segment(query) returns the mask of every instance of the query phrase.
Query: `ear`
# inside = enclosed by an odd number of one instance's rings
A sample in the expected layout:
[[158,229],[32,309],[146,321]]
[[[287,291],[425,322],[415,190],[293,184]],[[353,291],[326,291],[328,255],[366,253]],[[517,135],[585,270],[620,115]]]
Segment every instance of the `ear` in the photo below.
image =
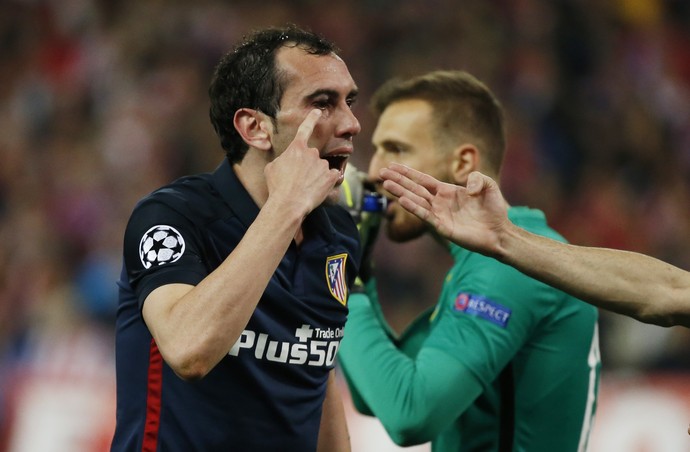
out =
[[452,155],[450,169],[450,175],[453,182],[459,185],[465,186],[470,172],[480,169],[480,157],[478,149],[473,144],[464,144],[452,150]]
[[233,125],[245,142],[251,147],[267,151],[272,148],[271,137],[272,123],[266,115],[257,110],[246,108],[241,108],[235,112],[233,120]]

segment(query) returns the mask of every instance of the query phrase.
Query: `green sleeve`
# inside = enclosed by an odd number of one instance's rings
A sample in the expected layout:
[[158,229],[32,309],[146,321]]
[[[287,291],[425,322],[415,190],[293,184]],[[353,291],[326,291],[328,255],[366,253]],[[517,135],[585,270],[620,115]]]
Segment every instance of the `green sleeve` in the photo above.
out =
[[[397,342],[390,339],[377,318],[375,311],[367,295],[353,295],[350,299],[350,312],[339,354],[350,387],[355,389],[361,403],[378,417],[394,441],[402,445],[411,445],[433,440],[439,433],[444,431],[469,407],[479,394],[488,389],[505,366],[525,343],[532,330],[546,312],[544,304],[529,302],[542,288],[528,282],[528,278],[511,268],[477,254],[470,263],[461,270],[451,272],[446,280],[436,314],[429,333],[415,357],[411,357],[404,353]],[[456,309],[456,299],[460,293],[479,294],[489,307],[503,306],[511,314],[506,324],[497,324],[480,316]]]
[[[491,384],[505,367],[526,344],[537,327],[559,307],[558,295],[553,289],[526,276],[513,268],[487,257],[472,253],[462,267],[455,269],[445,283],[433,331],[423,346],[445,350],[465,365],[482,383],[485,388]],[[463,308],[463,299],[479,303],[475,310]],[[500,321],[492,320],[491,312],[501,312]]]
[[369,299],[373,310],[378,320],[384,329],[386,334],[391,340],[396,341],[398,340],[398,336],[394,330],[390,326],[386,320],[379,302],[377,287],[375,278],[371,278],[365,285],[365,294]]
[[482,386],[473,373],[457,359],[439,348],[423,347],[415,359],[409,357],[399,350],[378,319],[369,298],[362,294],[353,294],[349,301],[350,312],[339,354],[341,364],[349,384],[357,390],[357,394],[376,415],[395,443],[404,446],[424,443],[433,439],[450,425],[474,400],[482,392]]
[[[375,278],[371,278],[365,285],[366,296],[370,300],[372,309],[376,319],[384,330],[387,337],[393,341],[397,341],[397,335],[386,321],[382,310],[378,301],[378,294],[376,288],[376,283]],[[374,416],[371,410],[361,396],[356,386],[352,384],[352,379],[349,375],[348,370],[343,366],[341,361],[341,368],[346,381],[348,385],[353,403],[358,412],[365,415]],[[354,294],[350,296],[350,301],[353,296],[362,296],[359,294]]]

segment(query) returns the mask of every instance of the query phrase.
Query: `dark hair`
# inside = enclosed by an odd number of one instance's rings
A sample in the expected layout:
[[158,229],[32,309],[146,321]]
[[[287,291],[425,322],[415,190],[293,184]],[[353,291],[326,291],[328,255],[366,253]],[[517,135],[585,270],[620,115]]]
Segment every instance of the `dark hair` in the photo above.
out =
[[298,47],[312,55],[323,55],[340,51],[334,44],[310,31],[299,28],[294,24],[283,27],[258,30],[245,37],[235,48],[223,56],[215,69],[209,89],[210,103],[210,119],[229,160],[233,163],[241,161],[248,150],[248,146],[233,126],[234,113],[241,108],[249,108],[258,110],[275,119],[285,87],[285,79],[276,66],[275,56],[278,49],[289,46]]
[[490,168],[499,173],[502,162],[505,146],[505,135],[503,110],[499,102],[487,86],[465,71],[435,71],[408,79],[393,79],[383,84],[374,94],[371,101],[371,109],[377,117],[391,104],[397,101],[411,99],[420,99],[429,102],[435,115],[435,138],[439,143],[454,146],[467,139],[476,140],[476,144],[483,153]]

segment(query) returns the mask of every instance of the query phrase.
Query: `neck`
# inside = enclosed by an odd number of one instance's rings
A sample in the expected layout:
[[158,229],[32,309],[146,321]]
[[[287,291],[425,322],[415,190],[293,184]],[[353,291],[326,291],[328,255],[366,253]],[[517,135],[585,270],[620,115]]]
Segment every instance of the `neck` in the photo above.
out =
[[[242,162],[233,164],[233,168],[238,178],[249,194],[252,199],[260,209],[264,206],[268,198],[268,189],[264,175],[265,161],[260,161],[249,151]],[[297,231],[294,237],[294,242],[299,246],[302,242],[304,237],[302,225]]]
[[253,153],[248,152],[244,159],[239,163],[233,164],[233,168],[238,178],[256,204],[261,208],[266,202],[268,198],[268,189],[264,174],[264,169],[266,162],[258,162],[256,157]]

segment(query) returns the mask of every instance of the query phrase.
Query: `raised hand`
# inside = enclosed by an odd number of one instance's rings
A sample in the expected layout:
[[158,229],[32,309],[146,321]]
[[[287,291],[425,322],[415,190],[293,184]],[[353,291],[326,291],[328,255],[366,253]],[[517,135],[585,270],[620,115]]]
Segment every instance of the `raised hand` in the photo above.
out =
[[510,223],[507,217],[507,204],[494,180],[478,172],[470,173],[466,187],[441,182],[431,176],[403,165],[394,163],[380,171],[380,175],[384,180],[383,187],[397,197],[401,206],[428,223],[442,236],[465,248],[485,254],[494,255],[498,253],[500,245],[500,234]]
[[321,158],[318,149],[310,147],[308,143],[313,131],[321,116],[321,110],[313,109],[305,118],[299,127],[293,140],[283,153],[266,165],[264,171],[267,181],[269,198],[278,199],[291,204],[295,208],[302,209],[302,213],[305,215],[322,203],[334,188],[340,177],[340,172],[336,169],[330,169],[328,161]]

